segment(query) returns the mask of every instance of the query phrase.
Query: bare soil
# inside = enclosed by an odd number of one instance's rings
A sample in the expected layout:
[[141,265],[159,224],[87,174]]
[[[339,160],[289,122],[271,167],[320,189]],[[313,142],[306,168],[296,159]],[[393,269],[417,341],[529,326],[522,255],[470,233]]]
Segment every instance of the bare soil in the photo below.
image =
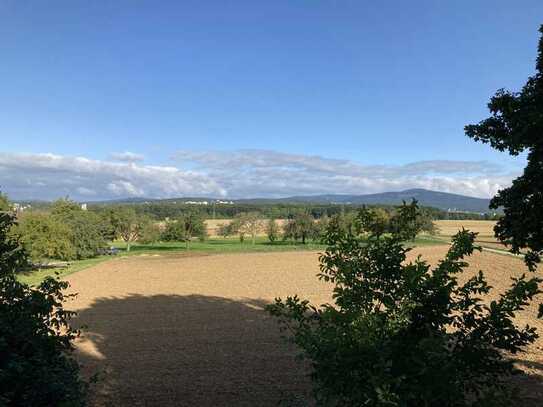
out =
[[[276,322],[263,311],[263,307],[278,297],[297,294],[317,304],[330,301],[330,285],[317,281],[318,254],[310,252],[286,252],[187,256],[178,254],[138,256],[115,259],[72,275],[67,278],[79,296],[69,306],[79,311],[76,323],[88,326],[77,344],[77,353],[86,374],[99,373],[99,383],[93,387],[91,404],[97,406],[276,406],[279,401],[296,395],[309,399],[311,390],[307,367],[296,359],[296,349],[282,340]],[[521,274],[524,269],[520,259],[489,253],[480,253],[471,258],[471,271],[484,270],[493,286],[500,291],[510,284],[508,276]],[[543,341],[539,341],[524,354],[516,356],[520,365],[528,374],[520,379],[529,399],[525,405],[537,405],[543,393]],[[414,251],[435,264],[442,256],[448,246],[422,247]],[[535,319],[537,308],[535,303],[519,316],[519,324],[529,323],[543,330],[543,324]]]

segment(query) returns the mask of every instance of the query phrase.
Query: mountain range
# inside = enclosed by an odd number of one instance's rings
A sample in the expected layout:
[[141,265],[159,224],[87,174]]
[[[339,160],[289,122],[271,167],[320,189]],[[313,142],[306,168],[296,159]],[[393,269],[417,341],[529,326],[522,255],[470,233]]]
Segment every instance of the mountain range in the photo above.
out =
[[[359,205],[363,204],[372,205],[382,204],[383,205],[399,205],[404,201],[408,202],[415,198],[418,201],[419,205],[432,207],[444,210],[472,212],[482,213],[489,212],[489,199],[479,198],[456,194],[422,189],[409,189],[404,191],[357,195],[348,194],[331,194],[300,196],[295,196],[279,198],[231,199],[235,203],[257,204],[288,203],[336,204],[350,204]],[[103,203],[131,203],[154,202],[165,201],[170,202],[174,201],[178,202],[214,200],[214,198],[205,198],[186,197],[182,198],[156,199],[139,198],[117,199],[119,200],[100,202]]]

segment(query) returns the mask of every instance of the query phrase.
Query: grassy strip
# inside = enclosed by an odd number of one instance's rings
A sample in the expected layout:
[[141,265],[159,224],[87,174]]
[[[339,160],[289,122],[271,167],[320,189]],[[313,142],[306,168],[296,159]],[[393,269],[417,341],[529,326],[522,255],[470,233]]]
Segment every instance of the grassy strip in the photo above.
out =
[[[327,247],[317,242],[308,242],[304,245],[300,243],[279,241],[272,243],[265,237],[258,237],[253,245],[250,239],[242,243],[236,238],[211,238],[204,242],[196,241],[191,242],[188,251],[184,242],[162,242],[151,244],[144,244],[138,243],[132,244],[129,252],[126,251],[126,244],[122,242],[115,242],[112,244],[120,250],[119,256],[134,256],[146,254],[193,253],[208,253],[212,254],[231,253],[272,252],[297,251],[322,251]],[[60,264],[56,267],[43,268],[18,275],[20,281],[32,285],[38,284],[47,276],[55,276],[63,277],[95,265],[112,258],[111,256],[100,256],[95,258],[68,262]],[[422,236],[407,244],[411,246],[423,246],[444,244],[444,241],[428,236]]]

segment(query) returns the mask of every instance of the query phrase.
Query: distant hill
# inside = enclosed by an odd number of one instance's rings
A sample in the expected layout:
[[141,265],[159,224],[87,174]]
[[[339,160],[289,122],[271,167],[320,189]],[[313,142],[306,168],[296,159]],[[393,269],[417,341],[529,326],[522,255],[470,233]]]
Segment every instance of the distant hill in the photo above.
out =
[[[382,205],[399,205],[404,200],[408,202],[415,198],[421,206],[432,207],[445,210],[482,213],[489,212],[489,199],[478,198],[461,195],[422,189],[410,189],[405,191],[358,195],[332,194],[301,196],[296,196],[281,198],[234,199],[232,203],[247,204],[299,203],[327,204]],[[180,203],[189,202],[218,201],[214,198],[204,197],[186,197],[163,199],[156,199],[139,197],[97,202],[91,202],[95,204],[132,204],[158,202]]]
[[403,200],[408,201],[415,199],[423,206],[428,206],[446,210],[473,212],[483,213],[489,211],[489,199],[478,198],[461,195],[422,189],[410,189],[405,191],[358,195],[331,194],[308,196],[295,196],[286,198],[274,199],[248,199],[235,201],[241,203],[245,202],[262,203],[268,202],[297,203],[332,203],[339,204],[396,205],[401,204]]

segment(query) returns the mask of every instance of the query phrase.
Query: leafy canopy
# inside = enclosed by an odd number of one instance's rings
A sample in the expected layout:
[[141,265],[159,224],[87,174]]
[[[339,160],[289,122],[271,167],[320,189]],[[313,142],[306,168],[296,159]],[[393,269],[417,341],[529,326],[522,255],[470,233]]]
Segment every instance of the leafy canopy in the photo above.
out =
[[[319,406],[466,406],[473,402],[490,403],[507,402],[510,395],[505,380],[513,371],[512,363],[503,357],[503,351],[517,352],[536,339],[535,329],[531,327],[518,328],[514,323],[514,315],[538,293],[539,279],[522,277],[512,280],[510,289],[489,304],[484,303],[480,297],[491,291],[481,271],[461,284],[460,277],[467,265],[465,258],[480,248],[474,246],[475,233],[464,230],[457,234],[445,258],[434,268],[420,258],[407,262],[408,249],[401,242],[413,235],[413,225],[417,223],[417,207],[414,202],[399,209],[395,229],[389,234],[371,233],[366,237],[345,230],[337,220],[331,221],[325,237],[327,248],[320,258],[320,279],[334,284],[333,295],[334,303],[317,307],[295,296],[277,300],[268,309],[290,333],[289,337],[312,364],[315,396]],[[358,221],[378,222],[377,214],[365,212]]]
[[465,126],[466,135],[475,140],[490,144],[494,148],[500,151],[507,151],[514,156],[527,151],[527,165],[522,175],[513,181],[511,187],[503,189],[491,200],[490,208],[503,207],[504,215],[497,223],[495,230],[497,237],[503,242],[511,246],[511,251],[518,254],[524,248],[528,248],[529,252],[525,257],[527,264],[533,272],[543,253],[543,24],[539,30],[542,35],[539,44],[535,75],[531,76],[520,92],[512,92],[501,89],[492,97],[488,106],[491,116],[477,124]]

